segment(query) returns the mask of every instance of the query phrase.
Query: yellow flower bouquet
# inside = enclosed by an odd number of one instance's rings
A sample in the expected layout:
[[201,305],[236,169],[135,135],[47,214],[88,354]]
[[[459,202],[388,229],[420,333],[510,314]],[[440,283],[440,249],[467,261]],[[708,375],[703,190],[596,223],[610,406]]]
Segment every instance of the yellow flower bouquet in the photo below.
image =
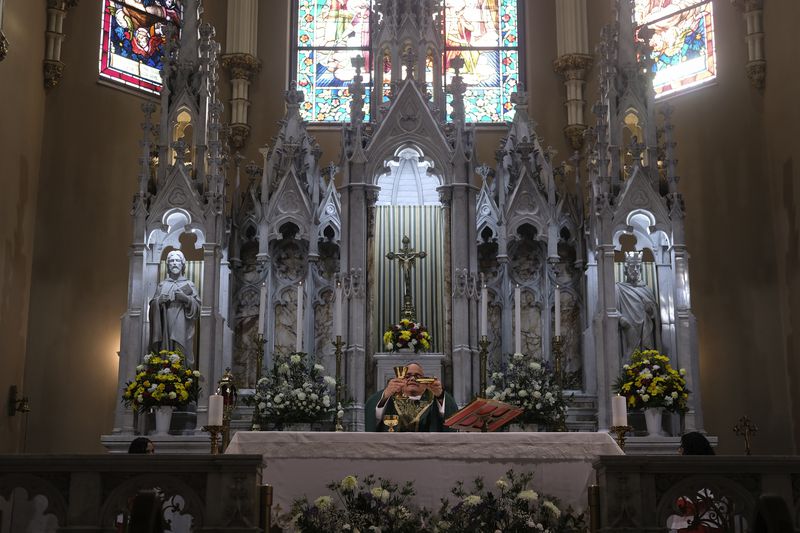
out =
[[393,352],[397,351],[401,349],[412,348],[415,353],[422,351],[427,351],[431,346],[431,337],[427,330],[421,323],[417,323],[407,319],[402,319],[399,323],[392,326],[387,329],[383,336],[384,345],[387,350]]
[[637,351],[632,354],[630,364],[623,365],[622,374],[615,385],[619,394],[627,398],[627,404],[630,409],[661,408],[675,412],[686,411],[689,391],[686,382],[684,369],[676,370],[670,365],[669,358],[655,350]]
[[152,408],[164,406],[181,407],[198,400],[200,372],[186,368],[184,356],[179,352],[165,350],[158,353],[152,353],[145,355],[143,363],[137,366],[135,378],[126,384],[122,397],[122,401],[126,407],[131,407],[137,410],[146,410]]

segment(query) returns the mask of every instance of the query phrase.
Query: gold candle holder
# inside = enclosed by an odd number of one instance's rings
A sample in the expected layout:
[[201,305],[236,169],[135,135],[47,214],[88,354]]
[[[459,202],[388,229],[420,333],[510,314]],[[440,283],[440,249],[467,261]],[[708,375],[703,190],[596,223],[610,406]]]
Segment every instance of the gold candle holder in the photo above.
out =
[[209,433],[210,441],[210,452],[213,456],[219,454],[219,448],[218,439],[223,430],[223,426],[215,425],[202,426],[202,430]]
[[479,342],[479,372],[480,376],[479,393],[479,397],[486,397],[487,381],[488,347],[490,343],[486,335],[481,335]]
[[626,433],[633,431],[633,427],[628,425],[624,426],[610,426],[609,431],[616,435],[616,439],[620,447],[624,452],[625,446],[625,437]]
[[343,354],[342,348],[344,343],[341,335],[337,335],[333,343],[335,350],[336,378],[335,395],[337,408],[335,419],[336,423],[335,427],[335,431],[340,432],[344,430],[342,419],[338,414],[342,411],[343,393],[342,362]]

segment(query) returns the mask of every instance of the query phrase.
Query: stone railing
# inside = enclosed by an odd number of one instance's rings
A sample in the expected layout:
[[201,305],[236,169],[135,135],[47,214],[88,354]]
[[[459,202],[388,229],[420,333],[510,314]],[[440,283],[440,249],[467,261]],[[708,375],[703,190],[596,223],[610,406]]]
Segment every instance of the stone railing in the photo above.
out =
[[170,531],[206,531],[247,533],[259,531],[259,510],[262,457],[258,455],[80,455],[55,456],[34,455],[0,455],[0,515],[12,516],[11,531],[83,531],[116,532],[124,529],[138,496],[148,494],[156,512],[160,509]]
[[720,456],[603,456],[594,464],[599,488],[599,501],[595,503],[599,510],[593,530],[608,533],[665,533],[695,526],[691,531],[774,533],[792,533],[800,510],[800,457],[774,456],[768,457]]

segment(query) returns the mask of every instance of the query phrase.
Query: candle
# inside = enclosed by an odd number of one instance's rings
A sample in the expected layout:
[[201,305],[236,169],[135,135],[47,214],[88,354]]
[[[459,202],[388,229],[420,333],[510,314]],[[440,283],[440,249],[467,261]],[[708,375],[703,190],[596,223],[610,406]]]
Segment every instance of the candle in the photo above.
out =
[[296,327],[296,352],[302,352],[303,344],[303,333],[302,329],[303,321],[303,285],[302,281],[298,284],[297,291],[297,304]]
[[555,336],[561,336],[561,307],[560,288],[556,284],[554,297],[555,303]]
[[515,323],[515,353],[522,353],[521,342],[521,290],[519,285],[516,285],[514,294],[515,306],[515,313],[514,317]]
[[480,336],[488,336],[488,294],[487,287],[484,283],[481,290],[481,296],[480,319]]
[[626,397],[618,394],[611,397],[612,401],[611,403],[612,409],[612,426],[627,426],[628,424],[627,420]]
[[334,319],[334,337],[342,337],[342,292],[341,283],[337,283],[337,286],[335,290]]
[[218,394],[209,395],[208,414],[208,426],[223,426],[223,397]]
[[266,288],[266,283],[262,282],[260,289],[260,299],[258,321],[258,328],[257,333],[263,335],[265,334],[264,327],[265,323],[266,301],[266,297],[267,293]]

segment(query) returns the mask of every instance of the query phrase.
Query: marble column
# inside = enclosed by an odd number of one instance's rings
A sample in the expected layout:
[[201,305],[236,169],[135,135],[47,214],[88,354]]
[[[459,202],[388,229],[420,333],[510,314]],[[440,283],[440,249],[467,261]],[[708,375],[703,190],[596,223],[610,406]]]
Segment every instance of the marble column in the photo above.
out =
[[579,150],[583,145],[583,135],[587,127],[584,116],[584,110],[585,102],[583,93],[587,72],[592,66],[593,58],[588,52],[588,38],[586,4],[586,0],[556,0],[557,48],[558,57],[554,62],[554,70],[563,76],[566,90],[567,125],[564,129],[564,133],[572,149]]
[[232,88],[231,97],[230,142],[235,149],[241,149],[249,138],[250,128],[248,121],[249,95],[249,86],[255,75],[260,71],[261,63],[257,57],[257,38],[258,0],[228,0],[227,25],[226,52],[221,58],[222,65],[229,73]]

